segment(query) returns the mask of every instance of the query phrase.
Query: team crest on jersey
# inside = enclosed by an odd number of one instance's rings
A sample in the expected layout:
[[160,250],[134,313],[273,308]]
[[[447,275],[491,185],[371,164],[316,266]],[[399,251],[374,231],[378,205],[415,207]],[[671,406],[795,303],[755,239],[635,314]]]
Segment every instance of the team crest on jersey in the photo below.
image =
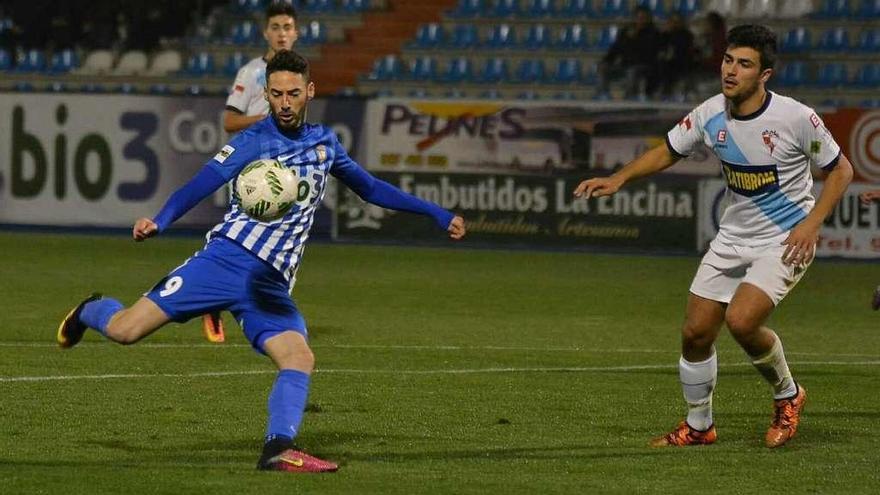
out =
[[225,145],[214,157],[216,161],[222,164],[235,150],[235,148],[229,145]]
[[779,138],[779,134],[774,130],[764,130],[762,133],[762,139],[764,144],[769,150],[771,154],[772,154],[776,146],[776,143]]
[[316,154],[318,163],[323,163],[327,158],[327,154],[326,147],[323,145],[318,145],[315,149]]

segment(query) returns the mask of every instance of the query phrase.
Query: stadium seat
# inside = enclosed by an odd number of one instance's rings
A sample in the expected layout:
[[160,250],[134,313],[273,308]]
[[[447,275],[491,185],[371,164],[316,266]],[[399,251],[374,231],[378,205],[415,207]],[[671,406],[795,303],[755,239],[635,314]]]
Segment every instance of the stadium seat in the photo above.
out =
[[815,10],[811,17],[819,19],[837,19],[850,17],[851,9],[849,0],[823,0],[819,8]]
[[412,80],[429,82],[437,79],[437,63],[435,58],[430,56],[421,56],[412,61],[409,75]]
[[0,49],[0,71],[6,71],[12,69],[12,58],[7,50],[3,49]]
[[491,88],[479,94],[479,98],[484,99],[490,99],[495,100],[503,98],[503,94],[496,88]]
[[480,41],[478,31],[476,26],[472,24],[460,24],[455,26],[452,34],[452,38],[447,47],[451,49],[468,49],[479,45]]
[[266,6],[264,4],[262,0],[234,0],[234,10],[244,14],[250,14],[259,13],[265,10]]
[[449,61],[446,68],[440,78],[440,82],[451,83],[469,82],[473,81],[474,77],[472,63],[467,57],[458,57]]
[[651,12],[654,17],[664,17],[666,13],[663,0],[636,0],[635,5],[641,7],[645,7]]
[[332,14],[336,9],[335,4],[333,0],[300,0],[299,4],[302,11],[309,14]]
[[188,60],[184,75],[191,77],[200,77],[213,74],[214,70],[214,60],[212,54],[205,52],[200,52],[191,55]]
[[128,94],[132,94],[137,92],[135,86],[130,83],[122,83],[115,88],[115,93]]
[[862,108],[880,108],[880,99],[865,99],[860,102],[859,105]]
[[327,30],[324,25],[324,23],[318,20],[313,20],[300,26],[300,35],[297,42],[303,45],[314,45],[324,43],[327,41]]
[[537,19],[554,16],[556,12],[553,0],[528,0],[526,7],[522,10],[521,15],[526,18]]
[[516,70],[514,82],[521,83],[542,83],[545,78],[545,65],[543,59],[525,59],[521,61]]
[[59,74],[70,72],[72,70],[77,68],[79,64],[79,60],[75,51],[71,49],[65,49],[52,55],[49,71],[50,73]]
[[570,19],[575,18],[591,18],[596,17],[596,13],[593,7],[593,0],[568,0],[565,6],[558,11],[558,16],[564,18]]
[[739,17],[740,15],[738,0],[708,0],[704,8],[704,12],[709,12],[714,11],[726,18],[729,17]]
[[407,97],[414,98],[427,98],[432,97],[432,93],[425,88],[418,88],[410,89],[407,93]]
[[864,29],[861,33],[856,47],[858,51],[869,53],[880,53],[880,29]]
[[588,49],[590,46],[588,34],[585,28],[580,24],[573,24],[564,27],[560,32],[558,40],[555,45],[555,49],[576,51]]
[[629,16],[628,0],[602,0],[600,9],[599,10],[599,16],[606,18],[625,17]]
[[602,51],[606,50],[615,42],[619,32],[619,27],[616,25],[605,25],[602,29],[596,42],[595,48]]
[[342,13],[347,14],[359,14],[365,11],[370,9],[370,0],[341,0],[339,8]]
[[743,16],[750,18],[764,19],[776,17],[778,0],[746,0],[742,6],[742,12]]
[[91,83],[86,83],[80,86],[80,91],[86,93],[102,93],[106,92],[105,87],[101,84],[90,82]]
[[533,90],[528,90],[518,94],[516,97],[519,100],[537,100],[541,99],[540,94]]
[[150,86],[149,93],[157,95],[166,95],[171,93],[170,87],[164,83],[158,83]]
[[184,94],[191,96],[197,96],[206,95],[206,90],[201,85],[197,84],[193,84],[184,88]]
[[255,44],[263,40],[262,39],[259,28],[255,22],[247,20],[233,26],[231,34],[228,40],[231,44],[238,45],[246,45]]
[[456,99],[460,99],[467,98],[467,93],[457,88],[453,88],[443,93],[443,98]]
[[486,11],[486,4],[485,0],[459,0],[456,8],[449,12],[448,15],[453,18],[472,18],[482,16]]
[[179,72],[182,68],[182,58],[180,53],[177,50],[169,49],[158,53],[153,59],[147,74],[153,76],[163,76],[172,73]]
[[849,49],[849,39],[847,29],[842,27],[839,27],[830,29],[823,34],[817,46],[817,50],[823,52],[842,52]]
[[68,87],[64,82],[58,81],[52,81],[46,86],[46,90],[52,92],[68,92]]
[[554,100],[565,101],[573,101],[581,99],[576,93],[569,91],[564,91],[555,93],[552,97]]
[[670,12],[676,12],[687,18],[692,16],[700,11],[700,4],[699,0],[673,0],[670,8]]
[[802,53],[811,49],[811,38],[810,31],[804,27],[798,27],[788,31],[780,44],[780,51],[784,53]]
[[412,48],[425,49],[435,49],[445,44],[446,34],[444,27],[439,23],[434,22],[420,25],[417,31],[416,36],[414,41],[407,46]]
[[862,19],[875,19],[880,18],[880,0],[861,0],[861,4],[858,10],[857,14],[857,18]]
[[785,19],[793,19],[808,16],[813,12],[813,6],[812,2],[801,0],[782,0],[778,10],[778,17]]
[[494,5],[490,8],[488,12],[491,17],[498,18],[507,18],[521,15],[519,0],[495,0]]
[[113,66],[113,55],[111,51],[107,50],[96,50],[89,53],[86,57],[82,65],[77,72],[83,74],[102,74],[110,72]]
[[835,62],[833,63],[826,63],[820,67],[816,81],[816,83],[819,87],[826,88],[833,88],[845,85],[848,81],[846,64]]
[[545,25],[540,23],[530,24],[525,40],[522,42],[522,47],[529,50],[540,50],[548,48],[551,44],[551,37],[550,29]]
[[582,67],[580,59],[576,58],[565,58],[558,61],[555,71],[550,77],[549,82],[560,84],[573,84],[581,81]]
[[41,50],[35,49],[29,49],[19,54],[15,70],[19,72],[29,73],[34,72],[41,72],[45,70],[47,64],[45,55]]
[[497,49],[514,48],[517,44],[516,33],[514,27],[508,24],[498,24],[493,27],[491,33],[483,46],[493,49]]
[[404,67],[399,57],[393,54],[389,54],[380,58],[375,61],[371,72],[368,74],[367,79],[373,81],[383,81],[400,80],[406,78]]
[[248,62],[248,60],[244,53],[238,51],[229,55],[227,58],[222,71],[225,76],[230,77],[235,76],[240,68]]
[[502,82],[509,80],[509,72],[507,59],[499,57],[489,57],[486,61],[476,80],[477,82],[491,84]]
[[806,64],[800,61],[787,63],[782,69],[779,80],[779,83],[787,87],[797,87],[806,84],[808,80]]
[[113,71],[114,75],[130,75],[143,73],[147,70],[148,60],[147,56],[143,51],[137,50],[131,50],[122,55]]
[[860,67],[860,68],[853,82],[857,86],[864,88],[876,88],[880,87],[880,63],[869,63]]
[[598,62],[593,62],[586,70],[582,77],[582,81],[585,85],[592,86],[596,85],[598,81]]

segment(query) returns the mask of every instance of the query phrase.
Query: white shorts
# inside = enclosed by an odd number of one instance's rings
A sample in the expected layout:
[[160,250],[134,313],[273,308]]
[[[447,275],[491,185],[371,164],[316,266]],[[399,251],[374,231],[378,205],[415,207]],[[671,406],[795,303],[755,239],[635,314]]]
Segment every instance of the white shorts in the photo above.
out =
[[708,251],[703,258],[690,288],[691,293],[704,298],[725,303],[729,303],[740,284],[745,282],[760,288],[777,305],[799,281],[813,260],[815,252],[811,254],[806,262],[796,266],[784,265],[782,258],[786,245],[769,245],[757,247],[747,247],[724,244],[715,239],[711,243]]

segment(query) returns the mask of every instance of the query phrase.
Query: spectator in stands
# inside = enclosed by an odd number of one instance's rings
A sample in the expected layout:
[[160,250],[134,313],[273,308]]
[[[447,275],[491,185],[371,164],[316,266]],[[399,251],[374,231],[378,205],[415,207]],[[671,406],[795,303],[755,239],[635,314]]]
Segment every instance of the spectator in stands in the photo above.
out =
[[671,13],[668,19],[666,28],[661,34],[662,43],[659,55],[658,72],[661,88],[661,96],[665,98],[671,97],[675,86],[680,80],[684,82],[683,92],[687,92],[690,88],[690,77],[695,57],[694,36],[682,17],[679,13]]
[[704,26],[699,46],[703,48],[700,58],[700,71],[708,77],[716,79],[720,67],[727,47],[727,30],[724,18],[718,12],[712,11],[707,14],[704,20]]
[[653,92],[656,86],[656,71],[660,41],[660,34],[654,25],[651,12],[645,7],[639,6],[634,11],[634,22],[624,28],[601,61],[599,65],[599,98],[608,98],[610,94],[610,80],[615,79],[623,79],[624,83],[625,97],[630,98],[647,95]]

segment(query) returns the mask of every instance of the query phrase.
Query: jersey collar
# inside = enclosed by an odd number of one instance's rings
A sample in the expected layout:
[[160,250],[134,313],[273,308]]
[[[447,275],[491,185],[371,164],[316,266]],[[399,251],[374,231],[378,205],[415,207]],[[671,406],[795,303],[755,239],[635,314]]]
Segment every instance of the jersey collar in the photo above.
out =
[[760,108],[753,112],[747,115],[743,116],[738,116],[731,114],[731,115],[734,120],[745,121],[752,120],[758,117],[766,111],[770,104],[773,94],[769,89],[766,93],[766,97],[763,103]]

